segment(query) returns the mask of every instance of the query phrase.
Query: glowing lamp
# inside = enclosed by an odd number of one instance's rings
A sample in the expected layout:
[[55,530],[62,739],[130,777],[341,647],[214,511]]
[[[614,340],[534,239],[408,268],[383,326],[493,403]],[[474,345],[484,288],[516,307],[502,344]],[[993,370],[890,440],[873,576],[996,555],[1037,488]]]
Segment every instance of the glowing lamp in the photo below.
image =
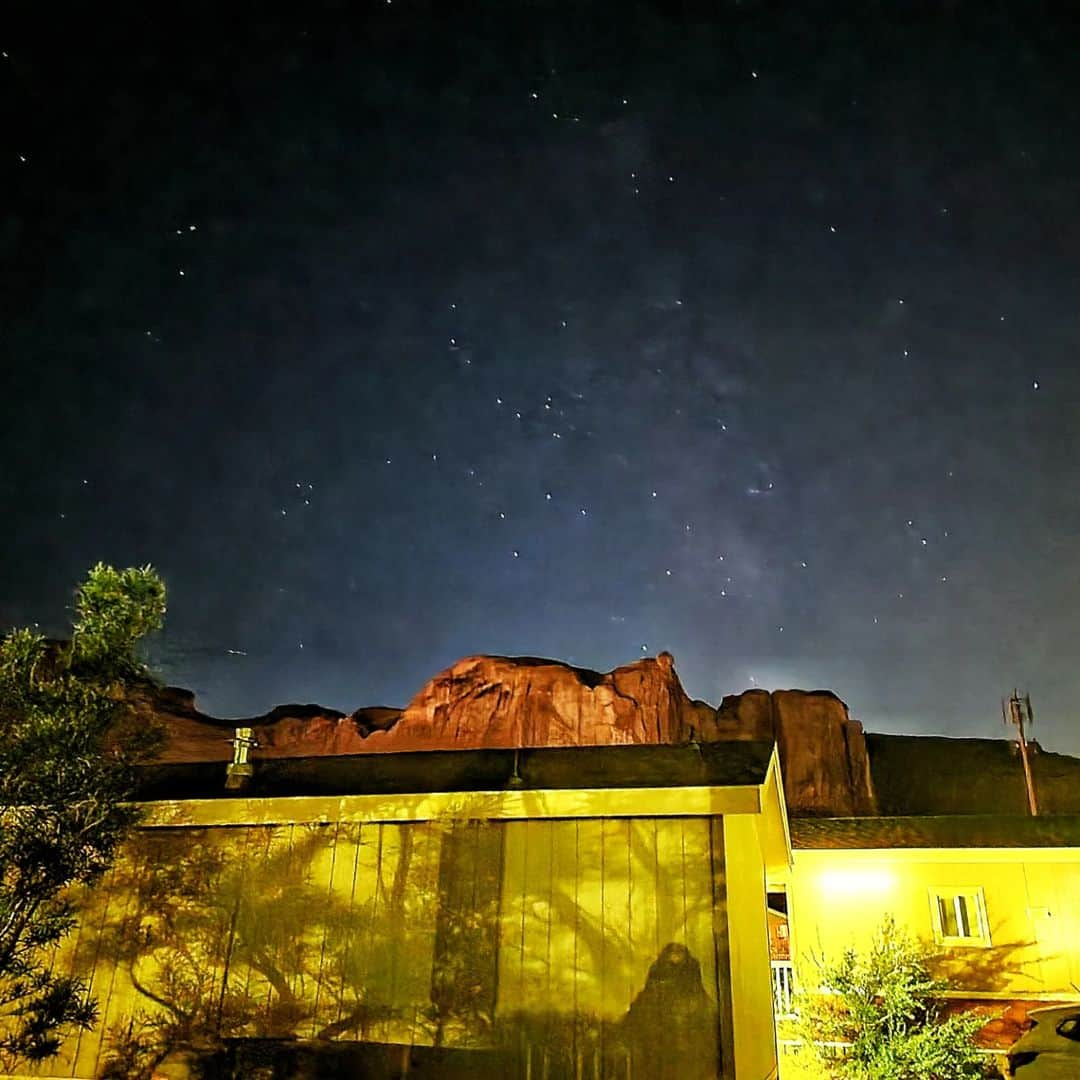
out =
[[851,868],[849,869],[831,869],[823,872],[820,876],[820,884],[822,891],[834,896],[851,895],[878,894],[890,891],[896,882],[894,872],[884,868]]

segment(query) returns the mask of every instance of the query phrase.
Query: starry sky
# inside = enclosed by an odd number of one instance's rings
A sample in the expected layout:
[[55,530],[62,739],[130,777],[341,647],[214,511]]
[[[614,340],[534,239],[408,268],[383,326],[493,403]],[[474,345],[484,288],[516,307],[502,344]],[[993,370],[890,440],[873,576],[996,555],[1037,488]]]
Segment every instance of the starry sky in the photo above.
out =
[[0,32],[0,517],[0,623],[63,631],[72,587],[95,561],[155,564],[171,589],[168,628],[151,649],[155,665],[217,715],[252,715],[282,701],[403,705],[435,671],[472,652],[550,656],[602,670],[669,648],[688,693],[712,701],[750,687],[832,687],[872,731],[1001,736],[1000,698],[1015,685],[1032,693],[1037,737],[1049,748],[1080,753],[1080,670],[1073,655],[1080,588],[1080,367],[1077,29],[1026,3],[535,3],[358,0],[351,3],[118,6],[71,23],[10,19]]

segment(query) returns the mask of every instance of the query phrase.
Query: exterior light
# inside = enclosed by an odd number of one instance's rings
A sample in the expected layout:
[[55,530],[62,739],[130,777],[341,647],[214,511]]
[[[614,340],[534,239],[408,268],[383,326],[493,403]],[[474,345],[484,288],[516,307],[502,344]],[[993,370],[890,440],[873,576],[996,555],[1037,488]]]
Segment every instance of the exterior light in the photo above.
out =
[[849,869],[834,869],[822,872],[819,879],[822,891],[832,896],[852,895],[889,892],[894,886],[896,880],[893,871],[882,868],[853,868]]

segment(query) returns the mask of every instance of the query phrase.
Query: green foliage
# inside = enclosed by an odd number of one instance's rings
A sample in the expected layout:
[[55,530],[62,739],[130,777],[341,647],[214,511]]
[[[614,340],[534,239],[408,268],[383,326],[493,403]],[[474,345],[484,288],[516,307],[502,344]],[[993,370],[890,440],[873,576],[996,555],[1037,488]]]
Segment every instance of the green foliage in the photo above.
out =
[[128,702],[128,691],[148,677],[134,650],[143,636],[162,625],[166,588],[151,567],[118,570],[98,564],[76,592],[75,619],[70,644],[51,642],[29,629],[14,629],[0,641],[0,1064],[10,1067],[19,1059],[40,1060],[57,1053],[66,1027],[91,1027],[97,1012],[81,981],[52,971],[51,952],[75,922],[71,888],[92,883],[107,869],[136,815],[127,801],[134,792],[135,766],[152,756],[160,735],[137,717]]
[[[806,993],[799,996],[799,1032],[806,1043],[814,1045],[826,1075],[847,1080],[960,1080],[982,1076],[983,1065],[972,1040],[982,1021],[968,1016],[942,1017],[937,1001],[947,985],[930,974],[931,953],[889,919],[878,929],[869,948],[861,953],[849,948],[837,962],[822,964],[820,984],[830,992]],[[850,1051],[837,1058],[835,1044],[850,1044]]]
[[161,628],[166,610],[166,595],[164,583],[150,567],[133,567],[121,570],[99,563],[90,572],[86,581],[76,590],[74,631],[72,638],[72,659],[79,668],[86,667],[96,677],[128,678],[145,674],[144,668],[135,655],[136,646],[143,638]]

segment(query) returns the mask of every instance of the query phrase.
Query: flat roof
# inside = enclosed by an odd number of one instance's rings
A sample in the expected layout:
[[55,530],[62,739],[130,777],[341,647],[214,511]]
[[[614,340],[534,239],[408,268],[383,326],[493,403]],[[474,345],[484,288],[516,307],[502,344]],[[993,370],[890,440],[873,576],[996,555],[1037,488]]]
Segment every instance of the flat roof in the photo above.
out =
[[[728,741],[686,746],[634,745],[392,752],[298,758],[253,758],[253,775],[241,789],[225,788],[226,762],[214,762],[153,765],[141,768],[137,798],[141,801],[200,799],[253,799],[292,796],[397,795],[411,794],[489,792],[512,788],[518,790],[555,790],[757,786],[766,780],[773,743],[760,741]],[[515,760],[519,782],[514,782]]]
[[1066,814],[1036,816],[976,814],[969,815],[839,818],[792,818],[789,823],[792,845],[794,849],[1015,848],[1080,847],[1080,814]]

